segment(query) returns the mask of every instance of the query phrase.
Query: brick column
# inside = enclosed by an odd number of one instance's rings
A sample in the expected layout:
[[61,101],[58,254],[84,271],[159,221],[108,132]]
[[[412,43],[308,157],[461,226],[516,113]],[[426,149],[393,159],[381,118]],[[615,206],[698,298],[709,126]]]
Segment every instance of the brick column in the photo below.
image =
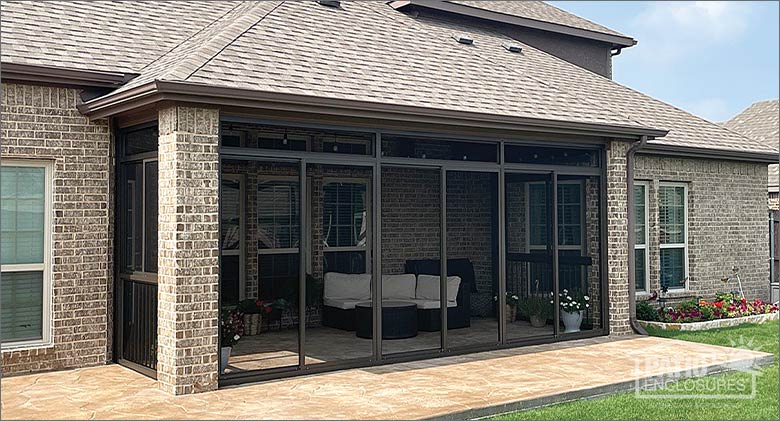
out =
[[176,395],[215,390],[218,385],[218,244],[218,203],[219,181],[218,144],[219,110],[172,105],[159,111],[159,188],[158,313],[158,383],[163,390]]
[[620,141],[612,141],[607,152],[607,248],[608,268],[609,326],[611,335],[625,335],[631,333],[629,317],[628,267],[628,251],[627,208],[628,200],[626,180],[626,152],[630,146],[630,142]]

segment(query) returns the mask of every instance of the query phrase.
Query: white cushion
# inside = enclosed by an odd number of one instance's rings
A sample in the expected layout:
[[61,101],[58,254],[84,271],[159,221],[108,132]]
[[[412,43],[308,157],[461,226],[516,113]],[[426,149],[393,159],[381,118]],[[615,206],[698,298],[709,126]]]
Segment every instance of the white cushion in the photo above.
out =
[[324,298],[323,301],[324,305],[329,307],[333,307],[345,310],[350,310],[355,308],[356,304],[361,303],[366,301],[364,300],[348,300],[340,299]]
[[[417,279],[416,299],[433,300],[440,300],[440,277],[438,276],[420,274]],[[456,301],[459,287],[462,279],[458,276],[449,276],[447,279],[447,301]]]
[[324,278],[324,295],[324,299],[350,300],[357,300],[363,301],[371,299],[371,274],[345,274],[334,272],[327,272]]
[[413,299],[417,296],[415,292],[416,286],[416,278],[414,274],[403,274],[399,275],[382,275],[382,294],[384,299],[395,299],[404,300]]
[[[432,309],[440,309],[440,300],[414,299],[414,300],[410,300],[410,302],[414,302],[418,307],[418,309],[425,309],[423,310]],[[457,303],[454,301],[447,301],[447,308],[457,307]]]

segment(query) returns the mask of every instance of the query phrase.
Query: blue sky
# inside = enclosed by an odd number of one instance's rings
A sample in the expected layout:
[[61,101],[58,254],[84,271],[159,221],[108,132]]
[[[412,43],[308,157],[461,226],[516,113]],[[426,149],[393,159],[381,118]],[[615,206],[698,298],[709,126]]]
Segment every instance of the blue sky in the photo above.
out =
[[724,121],[741,111],[755,101],[778,98],[780,71],[780,38],[778,2],[717,2],[703,1],[693,2],[595,1],[550,1],[553,5],[630,36],[638,41],[638,45],[623,50],[622,54],[613,58],[613,80],[713,121]]

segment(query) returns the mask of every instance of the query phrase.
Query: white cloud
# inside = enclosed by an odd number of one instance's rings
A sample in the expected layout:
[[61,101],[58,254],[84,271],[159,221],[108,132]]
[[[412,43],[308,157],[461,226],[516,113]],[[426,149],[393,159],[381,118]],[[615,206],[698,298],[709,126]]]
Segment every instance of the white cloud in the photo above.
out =
[[677,58],[695,51],[717,45],[730,45],[748,31],[751,7],[744,2],[696,1],[694,2],[650,2],[644,13],[639,14],[633,23],[638,30],[640,45],[636,52],[648,61],[659,65],[670,64]]

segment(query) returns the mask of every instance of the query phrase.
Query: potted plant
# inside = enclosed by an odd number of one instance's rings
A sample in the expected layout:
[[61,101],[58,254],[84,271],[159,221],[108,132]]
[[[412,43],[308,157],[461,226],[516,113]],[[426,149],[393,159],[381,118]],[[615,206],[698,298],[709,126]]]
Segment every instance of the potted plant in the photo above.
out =
[[[515,321],[517,316],[517,306],[520,300],[518,295],[512,292],[506,292],[505,297],[504,304],[506,307],[506,321],[511,323]],[[494,301],[498,301],[498,296],[494,296]]]
[[579,332],[585,310],[589,308],[589,296],[573,292],[570,292],[566,289],[564,289],[559,295],[559,302],[561,310],[561,320],[563,321],[565,328],[564,333],[570,333]]
[[224,372],[227,367],[232,348],[240,339],[244,332],[244,328],[242,314],[236,310],[228,309],[223,309],[221,313],[220,322],[221,349],[220,362],[220,372]]
[[262,317],[259,304],[262,302],[249,299],[241,300],[237,307],[237,311],[241,312],[244,326],[244,336],[252,336],[260,334],[260,328],[262,321]]
[[521,313],[529,318],[531,326],[536,328],[543,327],[547,324],[547,320],[552,316],[553,310],[553,301],[551,301],[549,296],[533,295],[519,301],[518,308]]

